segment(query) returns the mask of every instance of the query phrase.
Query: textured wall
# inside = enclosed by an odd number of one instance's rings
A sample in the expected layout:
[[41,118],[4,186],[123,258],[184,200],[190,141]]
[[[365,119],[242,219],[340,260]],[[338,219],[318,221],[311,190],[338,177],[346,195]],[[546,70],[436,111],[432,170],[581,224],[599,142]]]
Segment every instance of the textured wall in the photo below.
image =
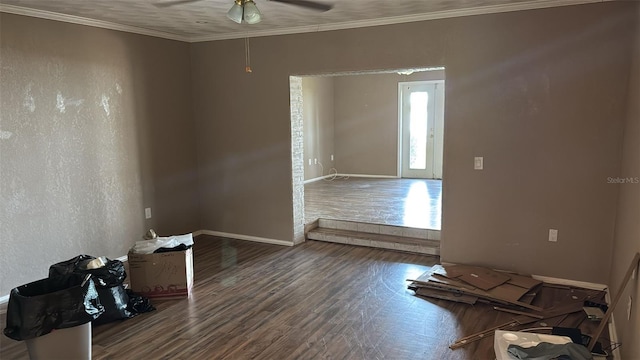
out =
[[[635,12],[636,16],[634,48],[632,70],[629,80],[629,85],[626,124],[624,135],[622,171],[618,174],[614,174],[612,178],[621,178],[620,182],[609,185],[620,189],[619,193],[616,228],[614,242],[610,283],[613,294],[619,291],[624,276],[635,253],[640,252],[640,3],[637,2]],[[623,345],[621,349],[623,359],[640,359],[640,303],[640,282],[637,277],[630,281],[614,313],[619,339]],[[631,320],[627,320],[627,307],[629,296],[633,297]]]
[[[302,77],[304,125],[304,158],[305,180],[316,178],[329,174],[329,170],[334,167],[334,161],[331,160],[331,155],[334,154],[334,77]],[[314,159],[317,159],[320,164],[316,164]],[[309,159],[313,160],[309,165]]]
[[335,123],[336,165],[340,173],[353,174],[397,176],[398,142],[398,83],[411,81],[440,80],[444,79],[444,70],[419,72],[409,75],[400,75],[396,73],[351,75],[335,77]]
[[304,229],[305,225],[304,214],[304,178],[305,174],[304,157],[304,120],[303,81],[302,77],[290,76],[290,98],[291,120],[291,150],[292,182],[293,202],[292,206],[293,212],[293,242],[297,244],[305,241]]
[[[192,44],[194,110],[198,133],[203,228],[225,232],[291,240],[293,224],[292,205],[289,76],[354,71],[439,66],[446,67],[446,86],[442,244],[442,260],[486,265],[551,276],[604,283],[608,280],[618,190],[606,184],[606,178],[620,170],[620,147],[630,61],[630,2],[608,2],[592,4],[327,32],[257,38],[251,41],[253,74],[243,73],[243,40],[234,40]],[[485,156],[485,171],[473,171],[473,156]],[[560,229],[558,243],[547,241],[548,228]]]
[[[190,111],[188,45],[179,43],[118,32],[5,14],[0,14],[0,219],[0,294],[7,294],[11,288],[47,276],[49,265],[80,254],[104,255],[114,257],[125,255],[129,246],[144,233],[146,227],[155,226],[160,232],[191,231],[197,228],[194,202],[196,185],[194,148],[190,141],[194,134]],[[154,217],[145,223],[143,209],[146,205],[154,208]],[[179,194],[189,197],[189,204],[179,201],[168,204]]]

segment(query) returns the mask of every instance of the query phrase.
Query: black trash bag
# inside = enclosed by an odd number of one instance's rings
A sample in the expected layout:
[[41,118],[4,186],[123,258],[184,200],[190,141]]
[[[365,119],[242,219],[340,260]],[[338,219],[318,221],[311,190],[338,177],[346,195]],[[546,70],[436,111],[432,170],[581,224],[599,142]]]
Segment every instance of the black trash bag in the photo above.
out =
[[50,266],[49,271],[49,277],[53,277],[52,275],[58,276],[62,275],[66,275],[74,273],[78,269],[85,269],[88,262],[95,259],[95,257],[88,255],[79,255],[75,257],[66,261],[55,264]]
[[161,253],[179,251],[183,251],[187,250],[193,246],[194,245],[190,245],[180,244],[176,246],[171,248],[163,247],[161,247],[155,250],[153,253]]
[[94,282],[89,275],[72,274],[51,278],[47,278],[17,287],[11,290],[7,310],[6,327],[3,333],[8,337],[15,340],[26,340],[45,335],[56,329],[68,328],[84,324],[95,319],[104,312],[104,308],[101,304]]
[[80,255],[69,260],[55,264],[50,266],[49,271],[49,277],[69,274],[73,273],[88,274],[92,274],[95,283],[98,288],[111,288],[122,284],[126,277],[126,274],[124,264],[120,261],[107,259],[107,263],[104,267],[93,269],[86,269],[87,263],[96,258],[88,255]]
[[132,290],[128,289],[126,291],[129,298],[129,304],[128,309],[134,313],[137,314],[149,312],[156,310],[156,308],[150,303],[149,299],[141,295],[134,293]]
[[81,274],[90,274],[95,282],[100,300],[106,311],[92,323],[98,325],[107,323],[118,320],[130,318],[137,315],[128,309],[129,298],[122,285],[126,277],[125,267],[121,261],[107,259],[107,263],[102,267],[94,269],[86,269],[87,263],[96,258],[88,255],[79,255],[74,258],[50,266],[49,271],[49,278],[72,273]]
[[108,288],[98,288],[97,291],[101,302],[105,309],[105,312],[92,322],[93,325],[100,325],[118,320],[127,319],[133,317],[138,314],[131,312],[128,308],[130,299],[122,284]]

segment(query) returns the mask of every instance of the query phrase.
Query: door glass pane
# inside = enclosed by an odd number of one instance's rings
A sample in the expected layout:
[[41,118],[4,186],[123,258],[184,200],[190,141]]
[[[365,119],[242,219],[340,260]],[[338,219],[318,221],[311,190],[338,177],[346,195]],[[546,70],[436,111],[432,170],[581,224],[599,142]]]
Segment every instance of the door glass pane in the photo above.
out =
[[409,168],[422,170],[426,169],[427,128],[427,116],[428,94],[427,92],[412,92],[410,95],[410,132],[409,163]]

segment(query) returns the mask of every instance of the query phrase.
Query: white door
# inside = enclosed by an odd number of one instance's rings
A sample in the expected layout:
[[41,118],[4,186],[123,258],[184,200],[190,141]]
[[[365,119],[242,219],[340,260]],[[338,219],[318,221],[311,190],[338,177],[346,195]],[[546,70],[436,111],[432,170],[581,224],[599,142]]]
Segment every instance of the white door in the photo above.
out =
[[399,83],[400,112],[399,163],[400,176],[404,178],[419,178],[442,179],[443,140],[444,120],[444,81],[424,81],[420,82]]

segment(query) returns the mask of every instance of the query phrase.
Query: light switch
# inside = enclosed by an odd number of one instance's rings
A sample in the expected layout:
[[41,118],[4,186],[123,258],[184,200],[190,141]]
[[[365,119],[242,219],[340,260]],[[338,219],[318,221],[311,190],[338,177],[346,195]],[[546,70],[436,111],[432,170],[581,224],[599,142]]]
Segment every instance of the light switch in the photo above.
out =
[[558,240],[558,230],[556,229],[549,229],[549,236],[548,240],[551,242],[557,242]]
[[475,157],[474,160],[474,169],[477,170],[482,170],[483,168],[483,157]]

